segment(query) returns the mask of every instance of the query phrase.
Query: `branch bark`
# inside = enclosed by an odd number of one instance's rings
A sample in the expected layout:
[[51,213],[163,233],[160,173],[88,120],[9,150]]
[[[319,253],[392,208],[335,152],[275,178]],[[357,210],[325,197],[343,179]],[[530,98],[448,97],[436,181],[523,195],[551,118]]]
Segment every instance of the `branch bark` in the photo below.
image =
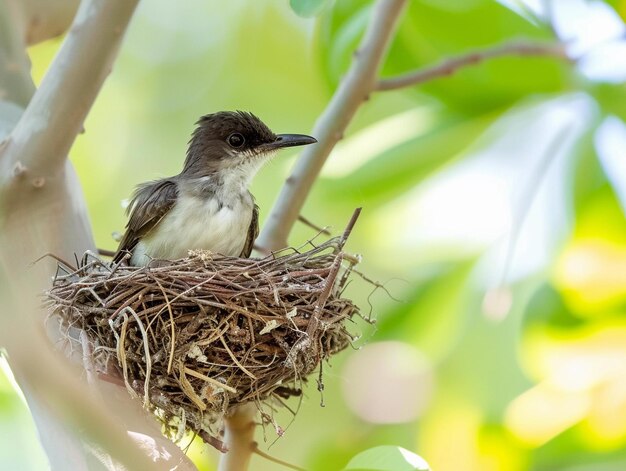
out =
[[283,187],[267,219],[256,244],[263,253],[286,247],[289,233],[299,214],[308,194],[322,167],[335,145],[342,137],[356,111],[374,89],[380,68],[387,51],[399,18],[406,4],[406,0],[379,0],[375,5],[371,14],[371,19],[359,47],[355,53],[353,62],[347,74],[334,94],[328,106],[318,120],[313,130],[313,135],[318,139],[318,143],[305,149]]
[[416,85],[453,74],[463,67],[474,65],[493,58],[516,55],[521,56],[538,56],[553,57],[565,60],[569,60],[563,45],[550,43],[536,43],[520,41],[516,41],[474,51],[453,58],[447,59],[438,64],[404,74],[397,77],[382,79],[376,84],[376,91],[382,91],[393,90]]
[[61,171],[65,163],[66,157],[106,77],[111,70],[112,63],[117,54],[122,38],[138,0],[84,0],[81,5],[69,33],[42,82],[8,140],[0,157],[3,165],[0,171],[5,175],[7,169],[19,162],[36,176],[45,177]]
[[244,471],[248,469],[251,456],[255,449],[255,444],[254,440],[256,408],[254,404],[245,404],[237,409],[231,416],[225,419],[225,431],[224,442],[228,450],[220,459],[218,471]]
[[[12,314],[4,319],[0,333],[0,339],[6,348],[11,365],[21,386],[36,399],[35,404],[49,415],[63,421],[73,429],[82,433],[83,447],[98,451],[83,457],[73,449],[62,448],[51,450],[58,460],[51,463],[54,469],[100,469],[94,465],[104,455],[108,455],[116,461],[111,461],[115,469],[150,469],[158,470],[185,469],[186,460],[181,453],[180,467],[164,458],[168,453],[155,447],[152,453],[145,453],[127,434],[125,427],[135,414],[126,408],[127,415],[121,419],[108,406],[125,406],[119,403],[108,404],[86,387],[77,368],[69,368],[59,352],[55,352],[48,348],[48,341],[42,329],[38,328],[35,301],[27,292],[8,293],[6,289],[10,285],[1,272],[2,289],[0,293],[4,307]],[[58,437],[47,437],[58,444]],[[64,440],[65,444],[73,444]],[[158,427],[153,428],[159,433]],[[20,304],[15,303],[20,298]]]
[[[378,74],[396,28],[399,19],[406,5],[406,0],[378,0],[371,13],[371,18],[359,47],[355,53],[353,62],[347,74],[336,91],[327,107],[316,123],[312,134],[319,140],[317,144],[306,149],[303,153],[281,191],[255,244],[256,249],[266,253],[287,246],[287,239],[290,231],[300,214],[304,202],[324,163],[337,142],[341,139],[352,118],[360,106],[369,96],[375,86]],[[254,412],[248,409],[239,411],[225,422],[225,442],[229,450],[220,461],[219,471],[238,471],[247,469],[251,453],[256,449],[253,441],[254,429],[253,421]]]
[[[88,249],[95,250],[83,195],[73,169],[66,156],[110,68],[138,0],[84,0],[72,28],[40,88],[31,100],[34,91],[26,49],[27,44],[56,35],[72,15],[67,6],[76,5],[76,0],[0,0],[0,154],[0,270],[12,275],[0,285],[7,293],[19,293],[20,307],[29,300],[39,300],[41,291],[48,287],[55,268],[54,262],[31,263],[43,254],[52,253],[68,260]],[[34,315],[34,309],[0,309],[0,335],[9,353],[9,361],[26,397],[52,470],[120,470],[120,463],[127,463],[127,469],[196,469],[179,448],[160,434],[160,426],[121,388],[99,381],[100,398],[93,397],[89,388],[78,377],[75,370],[65,363],[42,334],[42,317]],[[55,18],[36,19],[51,12]]]
[[79,0],[8,0],[16,2],[23,13],[24,19],[21,24],[25,25],[24,32],[24,39],[28,45],[33,45],[48,39],[56,37],[65,32],[72,22],[80,2]]
[[[362,103],[367,99],[375,87],[379,72],[394,34],[399,19],[406,5],[407,0],[378,0],[371,13],[370,21],[347,74],[336,91],[327,107],[316,123],[313,132],[319,142],[304,151],[282,189],[255,244],[257,250],[267,253],[287,246],[287,238],[321,169],[337,142],[341,139],[351,120]],[[225,440],[229,451],[221,458],[219,471],[238,471],[247,469],[251,453],[255,450],[253,440],[254,426],[249,426],[254,416],[253,412],[242,410],[225,422]]]

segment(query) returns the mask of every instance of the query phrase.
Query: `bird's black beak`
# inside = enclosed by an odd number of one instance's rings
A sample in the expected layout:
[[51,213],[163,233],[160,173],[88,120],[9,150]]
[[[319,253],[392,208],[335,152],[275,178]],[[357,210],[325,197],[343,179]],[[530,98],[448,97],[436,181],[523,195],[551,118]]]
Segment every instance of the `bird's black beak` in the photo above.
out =
[[279,134],[275,141],[265,144],[264,143],[264,147],[269,150],[281,149],[282,148],[298,146],[306,145],[315,143],[318,141],[311,136],[299,134]]

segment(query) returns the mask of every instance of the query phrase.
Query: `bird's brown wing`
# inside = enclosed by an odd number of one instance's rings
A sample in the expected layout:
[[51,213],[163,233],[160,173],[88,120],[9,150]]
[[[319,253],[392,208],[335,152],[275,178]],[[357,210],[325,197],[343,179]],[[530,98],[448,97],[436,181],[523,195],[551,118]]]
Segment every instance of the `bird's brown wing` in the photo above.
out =
[[251,221],[248,231],[247,238],[244,246],[240,255],[240,257],[249,257],[253,249],[255,239],[259,236],[259,209],[258,205],[254,204]]
[[142,237],[148,234],[162,219],[173,206],[177,198],[177,187],[174,181],[167,179],[163,179],[142,184],[136,189],[129,206],[127,212],[130,216],[126,227],[126,231],[121,241],[117,251],[113,258],[113,262],[119,262],[128,252],[132,252],[135,247]]

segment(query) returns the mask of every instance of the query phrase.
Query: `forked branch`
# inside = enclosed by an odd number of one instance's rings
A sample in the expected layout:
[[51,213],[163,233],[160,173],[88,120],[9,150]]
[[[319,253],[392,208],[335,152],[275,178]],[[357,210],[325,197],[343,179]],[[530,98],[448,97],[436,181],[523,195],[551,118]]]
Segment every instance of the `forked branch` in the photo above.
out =
[[[37,255],[48,252],[64,255],[83,251],[85,246],[93,245],[85,211],[72,173],[66,172],[63,178],[51,178],[67,169],[66,156],[110,68],[138,0],[83,0],[73,26],[39,90],[35,92],[29,73],[26,45],[61,33],[72,17],[77,0],[0,0],[0,104],[4,134],[9,124],[17,123],[13,130],[0,136],[0,205],[4,211],[0,236],[0,265],[11,268],[11,288],[3,278],[0,288],[19,293],[20,307],[29,300],[39,300],[40,290],[49,283],[51,264],[26,265]],[[36,326],[34,309],[8,309],[0,310],[0,333],[11,333],[4,342],[10,355],[11,365],[24,390],[52,469],[103,469],[109,466],[112,457],[134,469],[192,469],[190,462],[173,443],[161,436],[158,427],[125,396],[118,400],[117,391],[107,390],[102,403],[93,399],[89,390],[60,359],[43,336],[41,326]],[[10,186],[12,182],[33,182],[33,186]],[[138,446],[135,437],[149,437]],[[128,428],[136,432],[132,439],[125,433]],[[34,183],[49,180],[45,187]],[[21,178],[29,171],[33,179]],[[158,452],[160,463],[152,462]],[[19,204],[7,204],[9,197]]]
[[256,243],[261,251],[268,252],[286,247],[288,235],[299,214],[309,192],[327,158],[336,144],[341,138],[358,108],[374,89],[380,68],[394,34],[398,20],[406,4],[406,0],[379,0],[372,10],[370,23],[356,52],[351,67],[314,127],[313,134],[318,140],[317,144],[308,147],[299,158],[291,175],[285,183]]
[[67,155],[106,77],[109,73],[124,33],[139,0],[83,0],[69,33],[42,82],[10,136],[4,150],[4,155],[0,155],[3,173],[19,162],[35,175],[45,177],[60,171],[63,167]]
[[494,58],[508,56],[544,56],[569,61],[563,44],[516,41],[474,51],[444,61],[438,64],[395,77],[378,80],[377,73],[391,37],[396,20],[403,6],[400,0],[380,0],[373,12],[372,20],[348,74],[334,95],[326,110],[318,120],[313,131],[319,143],[306,149],[302,154],[284,185],[255,245],[264,253],[288,246],[287,238],[313,184],[334,146],[342,137],[357,109],[372,92],[392,90],[415,85],[450,75],[462,68]]

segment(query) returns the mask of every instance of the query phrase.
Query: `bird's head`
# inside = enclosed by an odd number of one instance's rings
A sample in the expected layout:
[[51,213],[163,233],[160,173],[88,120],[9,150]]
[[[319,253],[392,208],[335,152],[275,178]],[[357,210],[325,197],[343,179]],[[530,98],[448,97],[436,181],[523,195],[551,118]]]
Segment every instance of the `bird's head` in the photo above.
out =
[[315,138],[307,135],[295,134],[275,134],[257,117],[251,113],[239,111],[223,111],[203,116],[199,119],[195,130],[190,140],[185,164],[184,173],[201,176],[230,169],[247,172],[254,174],[262,164],[278,150],[283,148],[311,144],[317,142]]

